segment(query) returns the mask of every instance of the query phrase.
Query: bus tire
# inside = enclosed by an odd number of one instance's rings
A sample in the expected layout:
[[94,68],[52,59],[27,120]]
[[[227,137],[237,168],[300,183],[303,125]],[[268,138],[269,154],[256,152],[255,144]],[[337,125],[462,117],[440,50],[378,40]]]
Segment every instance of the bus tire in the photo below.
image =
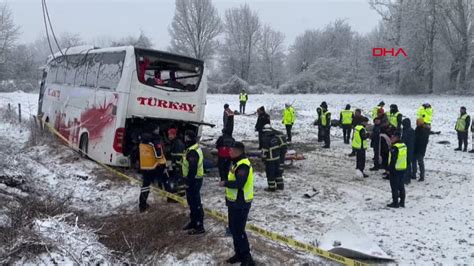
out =
[[88,148],[88,137],[86,133],[85,133],[81,135],[79,145],[79,150],[81,157],[86,158],[87,158]]

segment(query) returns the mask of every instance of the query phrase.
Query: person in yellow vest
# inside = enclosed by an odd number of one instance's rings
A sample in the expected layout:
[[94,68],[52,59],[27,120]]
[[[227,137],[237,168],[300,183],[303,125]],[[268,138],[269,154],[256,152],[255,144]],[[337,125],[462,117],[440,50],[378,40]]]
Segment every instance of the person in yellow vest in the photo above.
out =
[[433,112],[432,106],[428,103],[425,103],[421,106],[420,106],[417,112],[417,119],[423,119],[424,123],[427,125],[431,125],[432,122]]
[[389,156],[389,161],[390,183],[392,195],[392,203],[388,204],[387,207],[394,208],[405,207],[405,200],[406,196],[404,184],[404,180],[405,174],[407,167],[407,148],[405,144],[401,141],[401,133],[397,130],[391,137],[392,144]]
[[141,142],[139,145],[139,154],[140,170],[143,177],[141,191],[139,198],[139,211],[142,212],[146,211],[149,207],[147,200],[150,190],[150,186],[154,181],[158,181],[159,187],[163,189],[166,181],[165,175],[166,159],[164,154],[162,141],[159,132],[159,127],[150,126],[149,130],[153,132],[146,132],[141,135]]
[[296,118],[294,108],[288,103],[285,104],[285,110],[284,108],[282,122],[285,126],[287,135],[287,141],[290,142],[292,141],[292,134],[291,130]]
[[203,223],[204,215],[203,207],[202,207],[200,191],[202,186],[204,173],[204,165],[203,163],[204,159],[202,151],[197,141],[197,137],[194,131],[187,130],[185,134],[185,140],[186,150],[183,156],[182,165],[183,176],[187,185],[186,194],[187,202],[190,209],[190,222],[182,230],[191,230],[187,233],[191,235],[202,234],[205,232]]
[[401,129],[402,121],[402,114],[399,112],[398,107],[396,104],[391,104],[390,107],[390,111],[387,115],[388,121],[390,126],[396,129],[396,130],[400,130]]
[[378,105],[371,110],[371,117],[373,121],[376,117],[378,117],[379,111],[381,109],[383,110],[385,104],[382,100]]
[[368,140],[369,135],[366,130],[365,127],[366,127],[368,123],[368,118],[354,128],[354,132],[352,140],[352,147],[353,149],[356,153],[356,169],[360,171],[365,179],[369,176],[368,175],[364,173],[366,158],[366,151],[368,147]]
[[331,119],[331,114],[328,110],[328,106],[326,102],[323,101],[321,104],[322,111],[321,118],[321,129],[323,133],[324,144],[323,148],[330,148],[330,139]]
[[340,112],[340,124],[342,128],[343,132],[343,139],[345,144],[349,144],[351,133],[352,125],[354,114],[352,110],[350,110],[352,105],[348,104],[347,104],[345,108],[345,109]]
[[[455,151],[459,151],[463,150],[465,152],[467,151],[468,141],[468,131],[471,121],[470,122],[470,117],[467,113],[466,111],[466,107],[462,106],[460,109],[460,115],[457,121],[455,127],[456,132],[457,130],[458,142],[458,148],[455,149]],[[462,149],[463,143],[464,145],[464,149]]]
[[228,208],[228,218],[229,226],[233,239],[234,248],[235,254],[225,262],[232,264],[240,262],[243,265],[254,265],[254,262],[250,253],[250,248],[245,228],[249,212],[254,195],[254,182],[253,169],[250,162],[245,153],[245,145],[241,142],[235,142],[231,150],[231,156],[233,165],[227,179],[220,182],[219,185],[226,188],[226,204]]
[[243,89],[239,95],[240,108],[240,112],[241,114],[245,114],[245,111],[246,103],[248,100],[248,95],[244,89]]

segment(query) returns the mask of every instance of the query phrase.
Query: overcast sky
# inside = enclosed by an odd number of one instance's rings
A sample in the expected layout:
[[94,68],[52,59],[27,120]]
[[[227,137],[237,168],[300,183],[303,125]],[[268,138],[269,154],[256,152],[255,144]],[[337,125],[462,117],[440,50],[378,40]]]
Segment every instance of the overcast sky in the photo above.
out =
[[[137,36],[141,29],[152,39],[156,48],[165,49],[168,45],[170,40],[168,29],[174,14],[174,0],[47,0],[49,11],[56,34],[63,32],[77,33],[87,41],[91,41],[101,36],[107,36],[111,38],[117,38],[132,34]],[[253,0],[212,0],[222,17],[226,9],[248,3],[253,10],[257,11],[264,24],[269,24],[275,29],[283,32],[286,37],[286,45],[291,44],[296,36],[302,33],[307,29],[321,28],[338,18],[346,19],[353,29],[362,33],[366,33],[370,31],[377,25],[379,18],[375,11],[371,10],[366,0]],[[30,42],[45,34],[41,5],[41,0],[7,0],[9,5],[13,12],[15,23],[21,27],[20,42]]]

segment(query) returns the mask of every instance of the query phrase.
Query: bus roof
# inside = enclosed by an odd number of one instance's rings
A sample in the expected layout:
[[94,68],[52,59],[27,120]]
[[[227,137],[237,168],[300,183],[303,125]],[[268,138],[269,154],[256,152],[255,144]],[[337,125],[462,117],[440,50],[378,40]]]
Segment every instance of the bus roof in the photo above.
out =
[[146,55],[148,54],[153,55],[157,55],[157,54],[161,57],[165,59],[172,59],[181,61],[195,65],[202,66],[204,65],[204,61],[194,58],[177,54],[175,54],[158,50],[148,49],[135,47],[135,50],[136,54],[138,53],[142,55]]

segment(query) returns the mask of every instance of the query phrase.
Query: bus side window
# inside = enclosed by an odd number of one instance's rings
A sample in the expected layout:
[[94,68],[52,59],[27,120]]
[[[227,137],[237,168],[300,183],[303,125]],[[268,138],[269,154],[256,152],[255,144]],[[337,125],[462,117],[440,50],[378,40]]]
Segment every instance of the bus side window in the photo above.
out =
[[55,81],[58,68],[58,64],[57,64],[56,60],[52,60],[49,64],[48,72],[46,80],[46,82],[49,84],[57,82]]
[[74,85],[77,86],[86,86],[86,82],[87,66],[87,59],[86,55],[81,55],[81,61],[76,70]]
[[75,55],[70,55],[72,56],[68,56],[67,65],[67,69],[65,79],[65,84],[72,86],[74,85],[74,79],[77,67],[80,59],[79,60],[79,56]]
[[58,58],[58,63],[59,61],[56,77],[56,83],[58,84],[62,84],[65,82],[65,78],[67,70],[67,61],[64,55],[63,57]]
[[103,53],[99,72],[98,87],[104,89],[115,90],[120,80],[122,73],[123,66],[125,54],[124,52],[118,52],[114,53]]
[[87,69],[86,82],[86,86],[91,87],[96,87],[97,83],[99,69],[101,57],[101,54],[89,54],[88,56],[87,63],[88,67]]

